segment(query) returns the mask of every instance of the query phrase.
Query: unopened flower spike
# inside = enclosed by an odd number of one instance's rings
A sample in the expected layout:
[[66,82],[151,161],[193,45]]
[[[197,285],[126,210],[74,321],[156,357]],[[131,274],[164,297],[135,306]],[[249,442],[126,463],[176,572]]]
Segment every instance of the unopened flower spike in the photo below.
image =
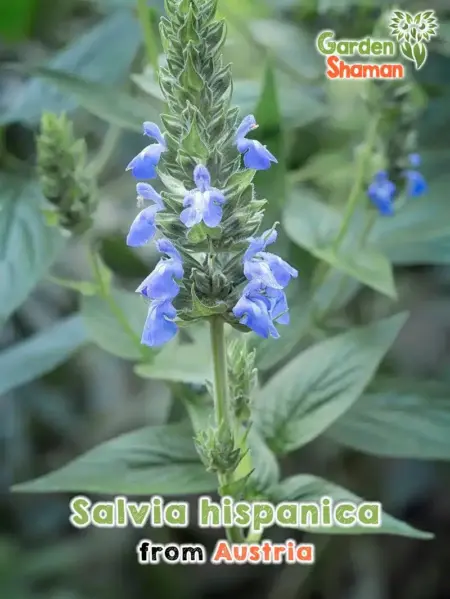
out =
[[180,219],[186,227],[190,228],[203,221],[205,225],[212,228],[216,227],[220,224],[222,217],[222,206],[225,202],[225,198],[222,192],[211,186],[211,178],[208,169],[202,165],[197,165],[194,170],[193,177],[196,188],[188,192],[184,199],[183,204],[184,210],[181,212]]
[[388,175],[386,171],[381,171],[376,173],[368,188],[367,194],[369,198],[382,215],[394,215],[394,199],[396,191],[396,187],[394,183],[388,179]]
[[427,183],[425,179],[421,173],[417,169],[421,163],[420,155],[415,153],[409,155],[409,161],[412,168],[405,171],[405,175],[407,182],[407,192],[410,197],[418,197],[422,195],[427,191],[428,187]]
[[157,213],[164,209],[162,198],[149,184],[143,183],[138,183],[136,189],[138,196],[138,203],[145,199],[156,203],[145,208],[137,215],[130,228],[127,238],[127,245],[131,247],[139,247],[146,244],[152,240],[157,230],[155,220]]
[[159,128],[155,123],[145,122],[143,125],[144,134],[152,138],[156,139],[157,143],[151,144],[145,147],[128,165],[126,171],[130,170],[135,178],[140,179],[152,179],[157,176],[156,169],[162,154],[167,148],[165,140]]
[[249,115],[243,119],[237,130],[235,141],[238,151],[242,154],[246,168],[257,170],[266,170],[270,168],[272,162],[277,163],[277,159],[272,155],[268,149],[257,140],[250,140],[246,139],[246,135],[252,130],[258,127],[254,115]]

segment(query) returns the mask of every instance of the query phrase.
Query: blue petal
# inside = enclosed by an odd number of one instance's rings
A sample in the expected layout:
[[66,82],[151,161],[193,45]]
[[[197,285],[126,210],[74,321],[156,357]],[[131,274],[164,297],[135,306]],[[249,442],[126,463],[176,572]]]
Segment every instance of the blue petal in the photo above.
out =
[[427,183],[424,177],[417,171],[411,170],[406,172],[406,176],[408,181],[408,194],[412,197],[417,197],[423,195],[427,191],[428,187]]
[[211,178],[208,170],[205,166],[201,165],[197,165],[194,170],[193,175],[193,179],[197,188],[201,191],[206,191],[210,186],[211,182]]
[[180,220],[187,228],[191,228],[202,221],[203,216],[201,212],[197,210],[193,205],[183,210],[180,215]]
[[222,208],[218,203],[217,205],[214,201],[210,201],[205,208],[203,216],[203,220],[206,225],[211,228],[217,227],[220,223],[222,218],[223,212]]
[[368,196],[372,202],[378,209],[382,215],[392,215],[394,212],[394,207],[393,202],[396,190],[395,184],[388,179],[385,171],[381,171],[375,175],[373,181],[369,186],[367,192]]
[[176,317],[176,310],[170,302],[167,301],[163,302],[154,302],[150,305],[146,321],[144,327],[141,339],[141,343],[151,347],[158,347],[168,342],[176,335],[178,328],[172,319]]
[[235,138],[237,143],[243,138],[252,130],[257,128],[258,126],[255,119],[254,115],[250,114],[243,119],[238,128],[236,134]]
[[159,209],[163,210],[165,206],[164,205],[162,197],[150,184],[141,182],[136,185],[136,189],[138,197],[150,201],[154,201],[156,205],[157,205]]
[[268,264],[276,280],[281,287],[286,287],[289,283],[292,278],[297,278],[298,274],[298,271],[277,255],[271,253],[261,252],[260,255]]
[[152,179],[156,177],[156,166],[158,165],[161,155],[165,148],[159,144],[152,144],[143,149],[127,166],[126,171],[131,170],[134,177],[140,179]]
[[244,262],[244,275],[249,280],[254,280],[260,282],[261,285],[265,287],[270,287],[276,289],[282,289],[283,287],[276,279],[270,268],[269,264],[263,261],[256,259],[255,259]]
[[416,153],[413,153],[408,156],[408,157],[410,164],[413,168],[415,168],[419,167],[421,163],[421,159],[420,154]]
[[259,142],[255,140],[243,140],[238,145],[238,150],[244,155],[244,164],[247,168],[257,170],[266,170],[270,168],[272,162],[277,163],[276,158],[272,155],[268,149]]
[[164,253],[175,260],[182,262],[182,258],[180,254],[171,241],[165,238],[161,238],[155,244],[159,252]]
[[240,319],[240,323],[246,325],[258,335],[266,339],[272,336],[276,338],[280,337],[273,324],[266,304],[262,298],[258,299],[256,298],[250,299],[249,297],[243,296],[233,309],[233,314]]
[[160,128],[155,123],[151,122],[143,122],[143,128],[144,134],[152,138],[156,139],[159,144],[165,148],[166,148],[166,143],[164,137],[161,132]]
[[152,273],[146,277],[146,278],[136,290],[140,294],[149,299],[167,300],[176,298],[180,290],[179,286],[174,280],[174,278],[181,279],[183,275],[182,269],[177,261],[171,259],[167,260],[161,259],[156,266]]
[[284,292],[278,291],[269,291],[268,294],[272,301],[271,311],[272,319],[278,323],[284,325],[289,324],[290,320],[288,309],[288,305],[286,296]]
[[126,241],[128,246],[133,247],[139,247],[149,242],[154,236],[156,232],[155,217],[158,210],[157,206],[153,205],[146,208],[139,213],[131,225]]
[[260,237],[256,238],[249,238],[249,246],[247,250],[244,255],[243,261],[249,260],[257,254],[265,249],[269,245],[273,244],[277,238],[277,231],[274,229],[265,231]]

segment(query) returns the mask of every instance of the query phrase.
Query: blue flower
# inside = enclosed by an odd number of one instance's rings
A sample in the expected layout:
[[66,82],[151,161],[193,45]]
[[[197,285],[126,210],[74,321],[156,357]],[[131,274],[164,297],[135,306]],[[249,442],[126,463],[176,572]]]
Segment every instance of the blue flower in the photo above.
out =
[[155,242],[159,251],[166,254],[169,258],[161,258],[154,269],[139,286],[136,291],[146,298],[152,300],[173,300],[178,294],[181,288],[175,280],[180,280],[184,277],[184,272],[181,255],[179,253],[170,241],[166,239],[162,239]]
[[237,130],[235,140],[238,151],[243,155],[245,168],[260,170],[266,170],[270,168],[272,162],[277,163],[277,159],[270,153],[266,146],[264,146],[256,140],[250,140],[246,139],[246,135],[252,130],[258,127],[254,115],[249,115],[244,118]]
[[154,201],[154,204],[145,208],[137,215],[130,228],[126,241],[128,246],[133,247],[138,247],[143,245],[152,240],[157,230],[155,222],[156,213],[165,208],[161,196],[149,184],[143,183],[138,183],[136,187],[138,198],[138,204],[146,200]]
[[266,246],[275,242],[277,238],[277,232],[274,230],[268,230],[260,238],[251,238],[248,248],[243,258],[244,274],[249,281],[258,281],[264,286],[276,290],[280,290],[286,287],[292,278],[296,278],[299,272],[278,256],[269,252],[265,252]]
[[183,204],[184,210],[181,212],[180,219],[186,227],[190,228],[203,221],[207,226],[212,228],[218,226],[222,218],[222,206],[225,201],[224,195],[217,189],[211,186],[211,178],[208,170],[205,166],[197,165],[194,170],[193,177],[196,188],[188,192],[184,199]]
[[159,128],[155,123],[145,122],[143,125],[144,134],[152,138],[156,139],[157,143],[146,146],[128,165],[126,171],[131,170],[134,177],[138,179],[152,179],[156,177],[156,166],[158,165],[161,155],[167,148],[165,140]]
[[178,328],[177,324],[173,321],[177,315],[177,311],[169,300],[154,300],[150,304],[141,339],[141,343],[151,347],[158,347],[168,342],[177,334]]
[[162,197],[150,184],[141,182],[136,185],[136,189],[138,196],[138,204],[142,204],[144,200],[149,201],[153,201],[159,208],[159,210],[163,210],[165,208]]
[[380,171],[375,175],[371,184],[369,185],[367,193],[369,198],[382,215],[394,215],[394,198],[396,190],[396,187],[394,183],[388,179],[387,171]]
[[261,337],[266,339],[270,337],[279,338],[280,336],[273,322],[274,321],[280,324],[288,324],[289,318],[283,313],[287,307],[286,297],[282,291],[272,292],[268,295],[268,290],[263,287],[258,281],[252,281],[244,289],[241,297],[233,309],[233,313],[240,323],[248,327]]
[[417,197],[423,195],[427,190],[428,186],[426,181],[422,174],[416,169],[421,163],[421,159],[419,154],[410,154],[409,158],[410,164],[412,168],[405,171],[405,176],[407,180],[407,189],[409,197]]

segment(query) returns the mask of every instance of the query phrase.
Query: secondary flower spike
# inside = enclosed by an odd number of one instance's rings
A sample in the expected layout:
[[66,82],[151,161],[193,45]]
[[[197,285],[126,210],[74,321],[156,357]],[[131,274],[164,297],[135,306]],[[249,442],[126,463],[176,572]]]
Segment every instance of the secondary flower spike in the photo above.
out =
[[172,243],[167,239],[162,239],[155,242],[159,251],[166,254],[169,258],[161,258],[152,272],[141,284],[136,291],[146,298],[153,300],[173,300],[179,293],[180,287],[176,281],[182,279],[184,275],[184,270],[181,256]]
[[155,123],[145,122],[143,125],[144,134],[154,139],[158,142],[145,147],[128,165],[126,171],[131,170],[134,177],[138,179],[152,179],[156,177],[156,168],[159,162],[161,155],[166,149],[166,142],[159,128]]
[[396,187],[394,183],[388,179],[388,175],[386,171],[380,171],[374,176],[373,180],[369,186],[367,192],[369,198],[382,215],[392,215],[394,212],[394,198],[396,191]]
[[184,210],[181,212],[180,219],[186,227],[190,228],[203,221],[209,227],[213,228],[218,226],[222,218],[222,206],[225,202],[225,198],[222,192],[211,186],[211,178],[208,169],[202,165],[197,165],[194,170],[193,177],[196,188],[190,191],[185,197],[183,203]]
[[237,130],[235,139],[238,151],[242,154],[246,168],[258,170],[266,170],[270,168],[272,162],[277,163],[277,159],[271,154],[267,147],[262,145],[259,141],[246,139],[246,135],[252,130],[258,127],[254,115],[249,115],[244,118]]

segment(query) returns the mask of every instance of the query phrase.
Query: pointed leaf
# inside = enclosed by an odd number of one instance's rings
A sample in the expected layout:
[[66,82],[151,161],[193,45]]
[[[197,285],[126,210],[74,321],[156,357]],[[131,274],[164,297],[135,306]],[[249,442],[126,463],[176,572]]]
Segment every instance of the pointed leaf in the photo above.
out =
[[16,344],[0,353],[0,396],[20,386],[28,383],[48,373],[63,363],[78,349],[87,341],[86,331],[80,316],[76,315],[65,319],[45,330],[36,334],[30,338]]
[[307,188],[297,188],[287,204],[283,214],[283,224],[287,234],[293,242],[306,249],[316,257],[381,293],[391,298],[396,298],[396,291],[391,264],[387,258],[377,250],[370,248],[361,248],[357,250],[341,247],[337,253],[333,248],[333,243],[337,236],[341,222],[341,215],[331,207],[319,201],[312,191]]
[[200,462],[192,440],[192,429],[185,423],[181,424],[147,427],[119,436],[96,447],[56,471],[31,481],[15,485],[12,490],[19,492],[42,493],[56,492],[89,493],[108,495],[172,495],[209,492],[217,488],[216,478],[205,471],[204,467]]
[[8,318],[25,300],[62,250],[65,240],[59,230],[48,226],[41,210],[44,201],[36,181],[27,182],[4,174],[0,179],[0,323]]
[[397,379],[388,379],[380,382],[327,430],[326,436],[345,446],[370,454],[388,457],[434,460],[450,460],[450,386],[438,383],[424,383],[420,381],[404,381]]
[[[273,501],[279,502],[283,501],[307,503],[312,502],[320,505],[321,499],[327,497],[331,499],[334,506],[341,502],[346,503],[350,502],[357,505],[366,501],[351,492],[333,483],[311,475],[297,475],[283,481],[274,492]],[[324,534],[389,534],[420,539],[433,539],[433,534],[416,529],[405,523],[383,512],[381,519],[381,526],[364,527],[357,524],[353,526],[312,526],[298,527],[311,533]]]
[[257,402],[258,410],[258,424],[269,444],[276,452],[287,453],[305,445],[323,432],[355,403],[374,375],[380,363],[406,321],[407,313],[401,313],[366,326],[354,329],[315,345],[300,354],[275,374],[262,389]]

